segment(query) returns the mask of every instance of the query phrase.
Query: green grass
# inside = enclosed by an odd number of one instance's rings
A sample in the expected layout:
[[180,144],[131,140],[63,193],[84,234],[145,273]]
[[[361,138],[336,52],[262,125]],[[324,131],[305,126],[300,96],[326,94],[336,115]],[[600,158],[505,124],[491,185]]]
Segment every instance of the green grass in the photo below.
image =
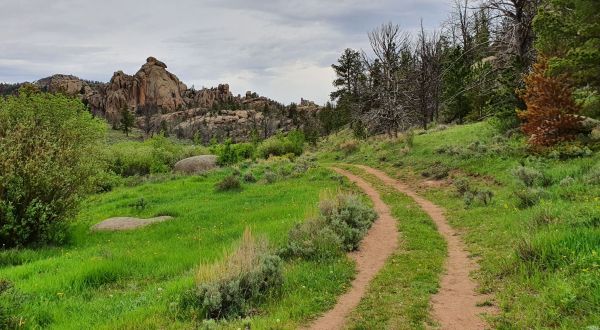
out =
[[[132,188],[120,187],[111,192],[93,196],[87,200],[73,225],[71,242],[67,246],[32,250],[4,251],[0,253],[0,277],[10,280],[16,287],[22,307],[18,314],[26,327],[65,329],[106,328],[192,328],[196,325],[178,315],[177,302],[183,291],[193,286],[193,275],[198,264],[220,259],[225,249],[241,237],[244,228],[250,227],[256,235],[266,235],[274,246],[279,246],[286,240],[288,229],[315,211],[320,193],[326,189],[337,189],[340,179],[326,170],[316,168],[298,178],[281,180],[271,184],[244,184],[241,191],[215,192],[214,185],[229,173],[223,170],[206,176],[184,177],[173,177],[163,182],[142,184]],[[259,309],[259,314],[249,320],[256,329],[267,328],[275,324],[282,328],[292,328],[332,306],[336,296],[343,292],[354,275],[354,265],[344,257],[326,264],[300,261],[285,264],[285,281],[282,296],[269,298]],[[129,232],[91,233],[88,227],[104,219],[115,216],[153,217],[159,215],[172,215],[176,220]],[[246,320],[220,324],[225,328],[240,328]],[[142,198],[148,203],[144,209],[137,209],[132,206]]]
[[[419,187],[421,195],[446,208],[450,224],[462,232],[470,253],[479,259],[481,270],[475,274],[482,292],[493,292],[500,314],[492,320],[493,326],[503,329],[550,328],[574,329],[600,325],[600,186],[593,178],[599,176],[600,156],[597,152],[590,157],[560,160],[528,154],[522,137],[503,138],[487,123],[483,122],[415,135],[413,148],[409,148],[403,136],[397,139],[375,138],[360,143],[358,150],[345,154],[339,151],[339,144],[352,138],[348,132],[341,132],[322,142],[319,157],[322,162],[346,162],[367,164],[384,170],[394,177],[400,178],[416,187],[426,179],[420,174],[437,162],[450,167],[450,175],[440,187]],[[541,201],[531,207],[521,208],[514,193],[525,188],[511,172],[521,164],[537,169],[549,178],[548,186],[539,186],[543,193]],[[477,203],[467,207],[450,182],[458,178],[466,178],[474,186],[491,190],[494,196],[489,206]],[[559,184],[567,177],[574,178],[569,185]],[[453,152],[439,152],[450,147]]]
[[427,324],[432,324],[429,314],[429,300],[432,294],[437,292],[439,279],[447,252],[445,242],[438,232],[435,225],[426,213],[410,198],[385,185],[377,178],[351,166],[343,167],[363,177],[379,191],[385,203],[390,206],[393,216],[398,220],[397,224],[400,234],[399,247],[370,285],[366,295],[351,316],[350,321],[347,327],[351,329],[424,329]]

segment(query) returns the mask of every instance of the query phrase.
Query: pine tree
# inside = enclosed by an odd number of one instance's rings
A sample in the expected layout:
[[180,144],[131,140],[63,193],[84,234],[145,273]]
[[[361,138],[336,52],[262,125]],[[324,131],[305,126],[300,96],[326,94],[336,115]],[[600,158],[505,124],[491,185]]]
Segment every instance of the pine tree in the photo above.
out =
[[582,118],[578,115],[579,107],[573,98],[571,86],[567,83],[568,79],[565,75],[554,76],[548,75],[548,61],[541,57],[534,66],[533,71],[524,78],[526,88],[521,95],[527,106],[527,110],[520,112],[519,117],[523,120],[522,131],[529,136],[529,145],[534,146],[551,146],[560,142],[573,140],[580,131]]
[[134,122],[135,119],[133,115],[126,106],[123,106],[121,110],[121,118],[120,122],[121,124],[121,128],[126,135],[127,136],[133,126]]

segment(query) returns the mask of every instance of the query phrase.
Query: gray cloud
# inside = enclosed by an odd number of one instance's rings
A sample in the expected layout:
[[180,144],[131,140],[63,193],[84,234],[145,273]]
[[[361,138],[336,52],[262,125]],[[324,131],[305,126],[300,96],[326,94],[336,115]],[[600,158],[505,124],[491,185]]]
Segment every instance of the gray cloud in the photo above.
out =
[[69,73],[88,79],[107,81],[116,69],[134,74],[147,56],[153,55],[168,64],[169,69],[189,85],[208,86],[227,81],[236,93],[252,90],[287,103],[303,97],[324,103],[331,89],[332,74],[330,67],[344,48],[368,48],[366,32],[382,23],[390,21],[398,23],[407,30],[416,30],[422,17],[427,28],[435,28],[446,15],[448,0],[265,0],[258,1],[238,0],[183,0],[175,1],[147,0],[143,2],[128,0],[87,1],[67,0],[23,0],[0,2],[0,81],[13,82],[38,79],[54,73]]

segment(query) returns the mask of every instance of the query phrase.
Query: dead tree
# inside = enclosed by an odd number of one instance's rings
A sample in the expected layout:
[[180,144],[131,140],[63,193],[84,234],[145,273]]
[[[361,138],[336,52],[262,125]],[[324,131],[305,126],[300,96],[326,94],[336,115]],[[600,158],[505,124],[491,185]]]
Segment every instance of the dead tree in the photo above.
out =
[[375,59],[366,61],[371,75],[376,74],[378,78],[373,82],[371,94],[375,98],[373,102],[375,106],[366,113],[365,122],[376,125],[381,130],[390,136],[397,136],[398,132],[409,128],[411,123],[410,113],[412,109],[410,105],[414,96],[403,89],[410,78],[402,70],[403,60],[403,55],[410,54],[410,43],[408,34],[401,31],[398,25],[387,23],[369,33],[369,39]]
[[535,57],[533,46],[535,36],[533,28],[533,21],[543,0],[481,0],[481,7],[490,10],[492,21],[496,22],[495,27],[496,38],[495,43],[499,50],[500,55],[508,55],[514,57],[521,66],[525,69],[530,67]]

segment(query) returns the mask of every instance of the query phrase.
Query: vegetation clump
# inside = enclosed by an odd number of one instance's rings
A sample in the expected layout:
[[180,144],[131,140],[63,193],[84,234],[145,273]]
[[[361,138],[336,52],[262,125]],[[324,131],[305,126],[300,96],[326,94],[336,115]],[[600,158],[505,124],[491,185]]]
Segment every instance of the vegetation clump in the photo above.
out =
[[222,192],[226,191],[239,190],[241,189],[241,184],[238,176],[233,174],[227,176],[220,181],[215,185],[215,189],[218,191]]
[[162,135],[156,135],[142,142],[128,141],[119,142],[109,145],[104,154],[105,161],[112,172],[122,177],[141,176],[152,174],[166,173],[170,172],[177,161],[202,153],[201,148],[177,143]]
[[98,144],[104,133],[104,128],[100,120],[95,120],[80,101],[60,95],[23,91],[17,97],[0,98],[0,182],[0,236],[1,248],[63,241],[67,234],[67,223],[75,214],[82,196],[93,190],[94,178],[96,174],[103,171],[101,163],[97,160]]
[[287,245],[282,251],[282,255],[290,257],[300,257],[308,259],[322,259],[336,256],[346,251],[352,251],[357,249],[360,242],[377,217],[373,209],[366,205],[357,195],[341,193],[330,199],[323,199],[319,206],[319,216],[298,225],[290,231]]
[[0,329],[15,329],[20,328],[20,320],[17,315],[22,303],[19,294],[15,289],[13,285],[10,281],[4,279],[0,279]]
[[257,152],[258,156],[265,159],[271,156],[283,156],[288,154],[292,154],[298,156],[302,154],[305,142],[304,134],[300,131],[290,131],[287,135],[279,134],[263,141],[257,148]]
[[450,171],[450,168],[442,162],[437,161],[432,164],[425,170],[422,172],[422,176],[429,178],[436,179],[434,180],[439,180],[443,179],[447,177]]
[[233,165],[237,163],[245,160],[254,158],[256,148],[254,144],[248,143],[241,143],[233,144],[232,139],[228,139],[222,144],[218,144],[211,147],[211,152],[217,156],[217,164],[222,166],[226,166]]
[[191,315],[197,319],[219,319],[241,317],[247,316],[258,303],[265,299],[267,295],[277,293],[283,285],[283,272],[281,259],[277,256],[270,253],[266,239],[255,239],[250,230],[246,229],[238,246],[223,259],[213,264],[201,266],[195,276],[196,287],[184,294],[181,304],[184,309],[192,309]]

